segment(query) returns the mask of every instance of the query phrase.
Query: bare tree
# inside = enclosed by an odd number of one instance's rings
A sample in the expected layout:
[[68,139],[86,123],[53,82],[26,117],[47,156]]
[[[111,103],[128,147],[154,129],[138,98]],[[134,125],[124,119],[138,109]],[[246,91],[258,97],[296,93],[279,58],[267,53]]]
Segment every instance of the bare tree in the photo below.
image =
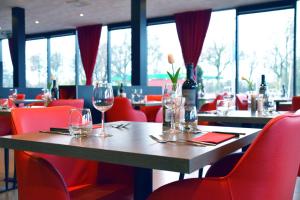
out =
[[62,65],[62,55],[60,53],[56,52],[55,53],[51,55],[50,66],[51,71],[51,75],[55,76],[57,79],[59,67]]
[[225,54],[227,53],[226,46],[223,44],[217,44],[215,41],[212,46],[208,48],[208,49],[203,55],[202,59],[206,61],[209,64],[215,67],[216,67],[217,71],[216,80],[217,78],[217,89],[221,88],[220,87],[220,79],[222,74],[226,68],[231,62],[231,59]]
[[30,60],[30,67],[31,71],[37,71],[38,75],[38,84],[36,85],[43,85],[42,81],[41,83],[42,67],[39,55],[34,55],[32,56],[31,56],[29,60]]

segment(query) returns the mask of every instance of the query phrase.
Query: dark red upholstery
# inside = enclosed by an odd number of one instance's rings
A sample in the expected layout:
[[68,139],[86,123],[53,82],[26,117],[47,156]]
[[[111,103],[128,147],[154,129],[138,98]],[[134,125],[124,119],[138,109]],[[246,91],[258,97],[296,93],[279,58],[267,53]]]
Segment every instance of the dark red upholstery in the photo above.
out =
[[[17,150],[15,154],[16,160],[19,199],[70,199],[86,199],[83,197],[89,197],[89,199],[102,199],[111,195],[121,195],[119,199],[125,199],[132,194],[132,168],[108,164],[104,164],[93,161],[82,160],[73,158],[37,153],[30,153]],[[40,130],[49,130],[50,127],[68,127],[68,118],[71,106],[60,106],[58,107],[36,108],[19,108],[12,111],[13,122],[16,134],[25,134],[31,132],[37,132]],[[120,173],[125,175],[119,177],[116,177]]]
[[[147,118],[147,121],[150,122],[155,122],[156,117],[157,113],[161,107],[162,106],[142,106],[141,105],[140,110],[144,112]],[[162,101],[162,95],[146,95],[145,97],[145,101]]]
[[156,115],[155,122],[157,122],[162,123],[163,121],[163,108],[161,107],[158,111]]
[[26,95],[22,93],[18,93],[20,94],[17,94],[16,99],[20,100],[24,100],[26,96]]
[[112,107],[112,108],[105,112],[106,116],[105,118],[107,122],[120,121],[132,121],[143,122],[147,122],[147,120],[146,116],[142,111],[136,110],[133,108],[129,99],[121,97],[115,97],[114,99],[114,103]]
[[296,110],[300,109],[300,96],[293,96],[292,101],[291,111],[298,111]]
[[183,181],[178,181],[164,186],[155,191],[148,200],[169,199],[175,200],[180,199],[211,199],[215,200],[220,199],[224,200],[241,199],[245,200],[262,199],[282,200],[287,199],[293,199],[293,196],[300,159],[299,151],[300,147],[300,134],[299,130],[300,122],[300,115],[282,115],[270,121],[263,129],[249,148],[229,173],[223,177],[209,177],[202,179],[187,179]]
[[213,110],[217,110],[216,109],[217,100],[221,100],[223,99],[223,95],[221,95],[219,94],[214,100],[213,102],[206,103],[201,106],[200,111],[201,112],[209,111]]
[[48,105],[48,107],[59,106],[71,106],[77,108],[83,108],[84,106],[84,99],[58,99],[60,100],[55,100],[51,101]]
[[248,96],[245,94],[236,94],[236,109],[239,110],[248,110]]

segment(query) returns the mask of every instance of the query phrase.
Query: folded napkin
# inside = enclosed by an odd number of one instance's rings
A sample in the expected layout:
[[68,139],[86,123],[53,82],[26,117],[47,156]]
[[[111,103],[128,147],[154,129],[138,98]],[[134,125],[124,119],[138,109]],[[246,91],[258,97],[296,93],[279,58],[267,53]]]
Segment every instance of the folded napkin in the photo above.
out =
[[195,142],[204,142],[218,144],[225,141],[235,137],[237,136],[233,134],[226,134],[228,133],[224,134],[215,132],[210,132],[205,134],[204,134],[198,137],[193,138],[192,141]]

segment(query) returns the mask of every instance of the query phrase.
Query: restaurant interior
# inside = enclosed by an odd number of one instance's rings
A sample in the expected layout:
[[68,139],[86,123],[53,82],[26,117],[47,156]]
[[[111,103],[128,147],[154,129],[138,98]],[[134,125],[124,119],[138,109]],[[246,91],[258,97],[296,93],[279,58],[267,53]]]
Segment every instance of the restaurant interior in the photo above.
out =
[[300,199],[300,135],[298,129],[300,125],[300,14],[300,2],[296,0],[209,0],[150,0],[0,0],[0,200],[71,199],[135,200],[178,199],[241,199],[249,200],[256,199],[293,200]]

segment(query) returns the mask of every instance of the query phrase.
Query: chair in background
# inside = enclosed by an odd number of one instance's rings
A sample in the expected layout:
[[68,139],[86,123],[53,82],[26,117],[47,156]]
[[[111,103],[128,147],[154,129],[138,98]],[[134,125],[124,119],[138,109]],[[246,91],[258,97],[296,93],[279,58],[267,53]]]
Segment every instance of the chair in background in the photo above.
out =
[[216,105],[218,100],[223,100],[223,98],[224,100],[223,95],[219,94],[220,95],[217,95],[215,99],[214,98],[213,102],[209,102],[202,105],[200,109],[200,112],[202,112],[216,110]]
[[300,96],[293,96],[292,101],[291,111],[294,111],[292,112],[299,110],[300,108]]
[[[18,190],[18,195],[19,199],[29,199],[33,200],[42,199],[114,199],[126,199],[132,196],[133,180],[133,168],[122,166],[72,158],[45,154],[21,151],[15,151],[16,166],[17,170]],[[48,130],[52,127],[67,127],[69,114],[71,106],[59,106],[61,107],[29,108],[21,108],[12,110],[12,118],[16,134],[24,134],[41,130]]]
[[50,102],[49,101],[48,107],[59,106],[71,106],[77,108],[83,108],[84,106],[84,99],[57,99],[59,100],[54,100]]
[[239,110],[248,110],[248,96],[245,94],[236,94],[236,109]]
[[162,123],[163,123],[163,109],[161,106],[157,113],[155,118],[155,122]]
[[[164,199],[189,199],[194,199],[198,198],[205,199],[241,199],[245,200],[262,199],[271,199],[276,200],[289,199],[293,199],[293,195],[300,161],[299,151],[300,147],[300,135],[299,131],[300,121],[300,115],[282,115],[275,118],[266,125],[245,153],[235,162],[228,162],[227,157],[215,164],[218,165],[225,165],[221,168],[227,168],[227,171],[220,173],[214,173],[214,164],[207,174],[211,176],[203,179],[188,179],[171,183],[162,187],[157,190],[150,196],[149,200]],[[228,163],[234,165],[230,167],[224,166]]]
[[114,99],[114,103],[112,107],[112,108],[105,112],[105,119],[107,122],[120,121],[132,121],[143,122],[147,122],[147,120],[146,116],[142,111],[136,110],[133,108],[129,99],[121,97],[115,97]]
[[[9,188],[9,182],[13,182],[14,180],[9,177],[9,149],[5,148],[4,149],[4,177],[5,187],[4,191],[6,191],[10,189],[15,189],[15,183],[14,181],[14,186],[11,188]],[[0,115],[0,136],[11,135],[12,130],[11,129],[11,116],[9,115]],[[7,99],[0,99],[0,105],[2,105],[8,101]]]
[[[161,107],[162,106],[142,106],[141,105],[140,110],[144,112],[147,118],[147,121],[150,122],[155,122],[155,120],[157,113]],[[145,101],[162,101],[162,95],[146,95],[145,97]]]

